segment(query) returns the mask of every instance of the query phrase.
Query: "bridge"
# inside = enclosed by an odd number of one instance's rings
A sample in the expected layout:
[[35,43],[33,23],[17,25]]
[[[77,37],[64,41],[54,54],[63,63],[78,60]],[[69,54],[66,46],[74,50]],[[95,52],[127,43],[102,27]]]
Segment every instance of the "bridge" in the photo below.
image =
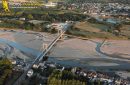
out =
[[62,37],[69,27],[70,25],[69,26],[67,22],[65,25],[64,23],[64,26],[60,29],[59,30],[57,37],[48,45],[46,49],[44,49],[38,57],[26,68],[26,72],[25,70],[24,73],[17,79],[13,85],[20,85],[21,82],[25,79],[27,72],[31,69],[34,64],[38,64],[41,60],[42,62],[43,57],[46,56],[46,55],[57,42],[61,37],[62,39]]

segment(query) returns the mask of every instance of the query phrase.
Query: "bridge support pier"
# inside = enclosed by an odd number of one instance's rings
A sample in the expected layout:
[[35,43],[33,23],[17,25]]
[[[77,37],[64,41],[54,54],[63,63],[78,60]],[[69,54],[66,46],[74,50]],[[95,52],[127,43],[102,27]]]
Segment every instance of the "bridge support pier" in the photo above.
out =
[[43,43],[43,50],[47,50],[48,46],[48,44]]
[[59,40],[63,41],[64,39],[64,34],[61,33],[63,33],[62,29],[59,29],[58,31],[58,35],[60,35],[60,39]]

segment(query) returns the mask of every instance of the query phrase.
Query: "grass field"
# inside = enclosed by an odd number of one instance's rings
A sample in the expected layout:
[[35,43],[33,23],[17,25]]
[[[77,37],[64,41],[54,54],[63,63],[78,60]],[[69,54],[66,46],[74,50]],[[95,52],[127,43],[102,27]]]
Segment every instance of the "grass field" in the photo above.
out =
[[80,22],[76,24],[75,27],[81,30],[92,32],[96,32],[107,31],[105,30],[110,28],[109,27],[105,25],[101,24],[94,24],[87,22]]
[[127,37],[128,37],[129,40],[130,38],[130,25],[124,25],[122,28],[122,34]]
[[128,39],[126,37],[122,36],[115,36],[114,34],[107,32],[107,28],[108,30],[109,28],[107,25],[95,23],[83,22],[79,22],[75,24],[72,30],[71,28],[69,31],[69,33],[73,35],[85,37],[90,38],[100,38],[115,39]]

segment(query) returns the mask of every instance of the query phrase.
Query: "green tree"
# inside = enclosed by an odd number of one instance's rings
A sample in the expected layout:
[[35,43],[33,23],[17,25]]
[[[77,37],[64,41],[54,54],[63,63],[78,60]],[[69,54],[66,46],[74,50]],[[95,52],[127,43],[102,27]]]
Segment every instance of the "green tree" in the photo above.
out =
[[2,73],[1,74],[3,75],[0,75],[0,85],[3,85],[8,76],[12,73],[12,66],[10,61],[6,58],[5,58],[1,60],[0,61],[0,70]]
[[30,21],[31,20],[34,18],[32,14],[28,14],[27,17]]
[[17,12],[16,11],[15,16],[17,16],[18,17],[22,15],[24,13],[21,11]]
[[121,24],[117,24],[114,26],[116,31],[117,29],[120,34],[121,30],[121,29],[123,25]]

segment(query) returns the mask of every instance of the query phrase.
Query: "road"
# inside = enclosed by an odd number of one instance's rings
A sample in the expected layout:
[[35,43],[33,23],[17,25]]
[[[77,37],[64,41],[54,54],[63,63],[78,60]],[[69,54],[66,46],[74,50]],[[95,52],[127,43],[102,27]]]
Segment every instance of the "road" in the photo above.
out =
[[62,30],[55,39],[51,42],[47,48],[48,49],[44,49],[40,55],[27,67],[26,71],[24,71],[24,73],[17,79],[13,85],[20,85],[20,83],[24,80],[27,73],[32,67],[33,65],[40,62],[43,58],[50,50],[56,43],[67,30],[68,29],[70,25],[67,23],[63,24],[62,23],[62,28],[59,30]]

